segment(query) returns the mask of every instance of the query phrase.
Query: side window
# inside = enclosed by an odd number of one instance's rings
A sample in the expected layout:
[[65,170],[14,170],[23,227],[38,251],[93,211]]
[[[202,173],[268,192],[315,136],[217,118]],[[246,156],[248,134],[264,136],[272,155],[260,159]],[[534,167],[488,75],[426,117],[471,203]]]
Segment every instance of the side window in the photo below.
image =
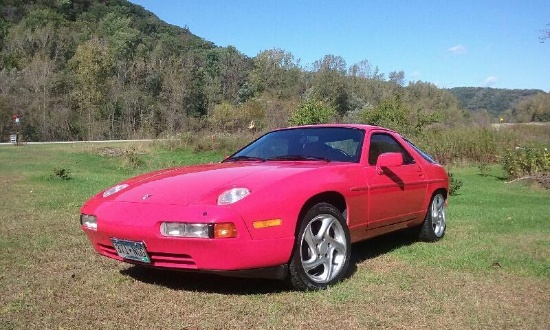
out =
[[403,158],[404,164],[413,164],[414,160],[412,156],[391,136],[387,134],[377,133],[372,135],[370,140],[369,155],[369,161],[368,159],[370,165],[375,165],[378,157],[381,154],[389,152],[398,152],[402,154]]

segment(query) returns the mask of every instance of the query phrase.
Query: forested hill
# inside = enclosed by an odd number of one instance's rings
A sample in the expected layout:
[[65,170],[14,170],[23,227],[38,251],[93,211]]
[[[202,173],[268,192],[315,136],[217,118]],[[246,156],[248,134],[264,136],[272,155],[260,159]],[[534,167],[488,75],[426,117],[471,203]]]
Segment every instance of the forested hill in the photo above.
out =
[[458,87],[449,89],[450,92],[457,97],[462,107],[472,112],[486,111],[491,115],[495,117],[502,116],[507,110],[517,108],[518,104],[522,101],[540,93],[545,93],[541,90],[529,89],[500,89],[484,87]]
[[[403,71],[384,73],[367,60],[348,65],[342,57],[330,54],[323,56],[306,70],[292,54],[280,49],[264,50],[251,59],[232,47],[220,47],[191,33],[189,29],[169,25],[141,7],[124,0],[0,0],[0,141],[5,142],[17,129],[27,141],[115,139],[167,136],[181,132],[200,130],[234,132],[245,130],[253,123],[255,128],[260,130],[286,126],[296,117],[297,109],[306,109],[300,120],[375,123],[393,125],[385,119],[397,120],[403,128],[418,127],[437,121],[442,126],[495,121],[491,116],[502,112],[503,106],[468,116],[464,109],[470,102],[461,107],[453,91],[442,89],[428,82],[407,82]],[[550,121],[549,93],[538,93],[518,103],[513,101],[514,95],[507,98],[512,107],[505,110],[507,121]],[[20,116],[19,126],[12,119],[14,113]]]

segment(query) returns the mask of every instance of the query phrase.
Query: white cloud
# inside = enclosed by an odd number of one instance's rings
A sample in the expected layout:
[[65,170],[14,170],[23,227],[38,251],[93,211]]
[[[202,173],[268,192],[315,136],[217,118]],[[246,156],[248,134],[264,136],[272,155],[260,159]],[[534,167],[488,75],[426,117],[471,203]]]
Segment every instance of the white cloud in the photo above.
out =
[[497,83],[498,82],[498,78],[493,76],[490,76],[486,78],[483,84],[484,87],[489,87]]
[[467,52],[467,50],[465,46],[461,45],[456,45],[454,46],[449,48],[448,51],[454,54],[463,54]]

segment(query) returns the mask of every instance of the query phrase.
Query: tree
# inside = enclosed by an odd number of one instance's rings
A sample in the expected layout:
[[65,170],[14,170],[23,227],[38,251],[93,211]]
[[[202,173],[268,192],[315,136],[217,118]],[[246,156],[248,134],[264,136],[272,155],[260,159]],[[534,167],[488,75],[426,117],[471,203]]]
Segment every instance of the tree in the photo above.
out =
[[303,103],[299,105],[297,109],[292,113],[289,119],[289,125],[304,125],[319,124],[328,123],[333,120],[337,113],[336,109],[331,105],[321,101],[310,100]]
[[90,140],[101,137],[101,131],[96,131],[95,120],[101,117],[100,109],[104,103],[108,88],[107,79],[112,73],[114,62],[108,47],[104,41],[98,38],[94,38],[78,46],[72,61],[75,67],[75,71],[78,83],[75,89],[75,96],[80,108],[81,114],[87,113],[87,118],[85,123],[81,123],[82,128],[86,127],[86,138]]
[[512,109],[512,114],[517,118],[518,122],[550,122],[550,93],[539,93],[523,100],[517,106]]
[[405,82],[405,75],[404,71],[393,71],[388,74],[389,81],[399,86],[404,86]]
[[221,52],[220,61],[221,91],[224,100],[228,100],[235,101],[240,87],[244,84],[247,72],[249,67],[249,63],[245,57],[234,46],[230,46]]
[[52,138],[53,133],[50,111],[51,113],[51,95],[50,95],[54,73],[54,66],[53,62],[40,56],[35,56],[32,61],[23,71],[23,77],[32,94],[36,97],[31,98],[31,104],[28,106],[35,111],[27,120],[31,121],[38,130],[39,140],[48,140]]
[[253,66],[249,75],[249,79],[254,86],[257,93],[261,93],[267,91],[271,93],[275,92],[282,97],[290,97],[299,87],[301,83],[301,73],[299,67],[292,54],[279,49],[261,51],[253,60]]
[[389,93],[388,83],[384,81],[384,74],[380,73],[378,67],[373,67],[371,63],[367,60],[364,60],[351,66],[348,72],[349,89],[353,97],[350,109],[352,113],[348,113],[347,116],[355,118],[355,114],[365,106],[370,107],[380,103],[386,93]]
[[132,59],[136,48],[140,40],[140,36],[139,31],[131,27],[131,19],[128,17],[119,17],[116,13],[110,12],[101,20],[100,25],[101,30],[107,38],[114,57],[118,60],[128,60]]
[[384,80],[384,75],[379,73],[379,69],[378,66],[373,68],[371,63],[367,60],[363,60],[351,66],[348,71],[348,75],[354,78],[369,79]]
[[361,122],[366,124],[387,127],[408,136],[415,136],[422,133],[425,128],[430,124],[437,122],[438,116],[435,114],[425,114],[419,109],[415,112],[403,102],[402,95],[396,93],[394,97],[385,99],[376,107],[372,109],[366,108],[361,112],[360,117]]
[[341,56],[327,55],[322,59],[314,62],[313,82],[312,89],[314,98],[330,104],[337,110],[338,114],[343,115],[350,109],[350,101],[351,97],[346,76],[346,64],[344,59]]
[[441,123],[450,126],[456,126],[464,123],[464,112],[460,107],[457,97],[448,90],[444,89],[440,89],[435,85],[431,83],[419,81],[409,82],[407,88],[403,89],[403,102],[413,109],[420,109],[423,114],[437,114]]

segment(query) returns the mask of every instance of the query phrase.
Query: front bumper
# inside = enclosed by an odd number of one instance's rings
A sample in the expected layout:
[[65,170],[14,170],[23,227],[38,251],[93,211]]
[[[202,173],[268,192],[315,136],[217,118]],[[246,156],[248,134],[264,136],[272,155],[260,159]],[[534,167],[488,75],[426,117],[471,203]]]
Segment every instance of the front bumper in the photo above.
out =
[[[225,275],[251,277],[283,278],[286,273],[286,265],[289,261],[294,242],[294,237],[259,239],[252,239],[242,218],[229,208],[195,206],[159,205],[119,202],[106,202],[92,209],[83,208],[82,213],[97,215],[97,230],[92,230],[82,227],[96,251],[103,256],[122,261],[138,264],[142,263],[121,258],[114,248],[111,238],[143,242],[151,262],[142,265],[159,268],[213,272]],[[160,235],[160,224],[165,221],[183,221],[213,223],[218,222],[233,222],[236,226],[239,235],[235,238],[212,239],[168,237]]]

